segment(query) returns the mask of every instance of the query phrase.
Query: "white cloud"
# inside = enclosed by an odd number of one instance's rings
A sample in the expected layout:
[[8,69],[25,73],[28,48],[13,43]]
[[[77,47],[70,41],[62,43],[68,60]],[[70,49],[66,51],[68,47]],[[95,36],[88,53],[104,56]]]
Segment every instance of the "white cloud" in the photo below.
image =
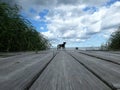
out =
[[[63,41],[67,41],[68,43],[73,42],[79,43],[84,41],[84,42],[92,36],[97,34],[102,33],[102,36],[108,38],[110,35],[112,30],[113,33],[119,25],[120,27],[120,19],[119,21],[120,15],[120,3],[119,1],[115,3],[108,7],[104,6],[106,1],[109,1],[107,0],[30,0],[32,1],[26,0],[13,0],[15,1],[22,5],[24,11],[30,15],[31,15],[33,19],[38,20],[42,18],[39,15],[40,12],[44,9],[48,9],[49,11],[48,15],[46,17],[46,21],[50,23],[48,24],[47,25],[48,30],[47,32],[43,32],[44,35],[48,37],[48,39],[56,45],[58,43]],[[91,13],[88,12],[90,11],[85,12],[84,9],[84,8],[92,6],[97,7],[97,11],[96,9],[95,12]],[[32,16],[30,12],[29,13],[30,8],[33,8],[36,12],[37,13],[32,13]],[[94,12],[94,7],[93,10]],[[108,32],[110,33],[107,33]]]
[[40,18],[40,16],[38,15],[34,17],[35,20],[39,20]]
[[40,27],[41,30],[44,30],[44,27]]
[[[94,6],[98,6],[102,5],[107,1],[109,0],[11,0],[13,1],[9,0],[2,0],[0,1],[7,2],[13,4],[17,3],[17,4],[21,5],[24,10],[24,11],[28,12],[30,8],[33,8],[38,12],[43,9],[45,8],[48,9],[52,9],[58,7],[56,6],[66,5],[70,5],[74,6],[72,5],[76,6],[81,5]],[[70,10],[70,7],[69,8]]]
[[[112,5],[113,6],[108,7],[102,6],[104,7],[100,7],[98,11],[97,11],[92,14],[86,13],[83,11],[82,10],[85,6],[84,4],[82,7],[76,6],[72,6],[72,7],[69,5],[66,6],[67,7],[63,6],[58,7],[52,10],[52,15],[50,15],[47,17],[51,22],[52,23],[48,25],[48,29],[53,32],[50,33],[53,33],[53,39],[55,34],[56,35],[57,33],[57,36],[63,38],[62,41],[67,40],[69,42],[78,42],[85,41],[93,35],[98,34],[101,32],[102,32],[104,37],[108,38],[112,32],[110,32],[112,29],[113,33],[120,24],[119,18],[120,16],[120,2],[117,2]],[[79,7],[79,10],[76,8]],[[105,31],[105,29],[107,29],[106,32]],[[69,8],[68,10],[66,9],[67,8]],[[109,32],[110,33],[105,33],[107,32]]]
[[120,27],[120,20],[119,19],[120,15],[119,11],[120,13],[120,2],[117,2],[110,7],[105,9],[104,11],[106,11],[106,12],[102,20],[102,27],[101,25],[102,29],[106,29],[104,30],[108,29],[112,29],[111,28],[115,29],[117,26],[117,29],[119,25]]
[[118,29],[111,29],[107,30],[103,32],[102,33],[102,37],[103,37],[108,40],[113,32],[114,32]]

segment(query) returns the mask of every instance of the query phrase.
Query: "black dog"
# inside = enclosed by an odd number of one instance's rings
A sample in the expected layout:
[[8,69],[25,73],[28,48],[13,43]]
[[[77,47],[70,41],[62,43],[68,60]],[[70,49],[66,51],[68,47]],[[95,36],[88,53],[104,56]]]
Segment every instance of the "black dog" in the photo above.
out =
[[57,46],[57,50],[63,48],[61,49],[65,49],[65,46],[66,42],[63,42],[63,44],[58,44]]

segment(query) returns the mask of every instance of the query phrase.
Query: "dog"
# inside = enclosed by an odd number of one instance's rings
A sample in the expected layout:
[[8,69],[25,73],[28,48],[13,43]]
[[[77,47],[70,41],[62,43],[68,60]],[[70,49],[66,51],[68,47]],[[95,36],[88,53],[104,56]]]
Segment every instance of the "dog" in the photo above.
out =
[[65,49],[65,46],[66,42],[63,42],[63,44],[58,44],[57,46],[57,50],[60,49]]

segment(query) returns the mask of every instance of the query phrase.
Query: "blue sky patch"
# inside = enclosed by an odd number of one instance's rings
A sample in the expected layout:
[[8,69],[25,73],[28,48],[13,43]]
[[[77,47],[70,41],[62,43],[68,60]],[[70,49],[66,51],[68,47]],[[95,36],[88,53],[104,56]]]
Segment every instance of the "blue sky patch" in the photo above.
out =
[[36,21],[32,20],[31,23],[32,21],[32,25],[36,27],[37,31],[42,32],[47,32],[48,31],[47,26],[47,22],[41,21]]
[[90,7],[88,6],[84,8],[83,11],[88,12],[92,14],[98,10],[98,8],[94,7]]
[[[38,32],[47,32],[48,31],[47,26],[48,23],[44,20],[47,19],[45,17],[48,13],[49,11],[46,9],[45,9],[39,13],[40,19],[39,20],[35,20],[30,17],[28,17],[28,15],[26,13],[22,12],[21,15],[30,21],[33,26],[35,27]],[[32,8],[28,10],[30,11],[29,12],[33,14],[36,13],[38,13]]]
[[43,20],[47,14],[48,14],[49,10],[45,9],[43,11],[39,13],[39,15]]
[[115,3],[115,2],[120,1],[120,0],[108,0],[108,2],[104,5],[106,6],[110,6]]
[[32,8],[30,8],[29,11],[31,13],[37,13],[37,11]]

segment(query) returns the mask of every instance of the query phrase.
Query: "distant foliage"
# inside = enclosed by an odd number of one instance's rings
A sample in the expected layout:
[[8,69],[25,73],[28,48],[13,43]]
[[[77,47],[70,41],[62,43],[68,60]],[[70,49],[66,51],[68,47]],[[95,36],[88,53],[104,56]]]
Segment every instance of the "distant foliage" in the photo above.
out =
[[38,33],[28,20],[27,20],[19,14],[19,7],[17,5],[11,6],[9,4],[1,3],[0,1],[0,51],[23,51],[38,50],[42,50],[46,49],[50,47],[50,45],[49,41],[45,38],[39,33]]
[[112,34],[108,42],[108,49],[113,50],[120,50],[120,26],[117,31]]
[[120,50],[120,26],[117,31],[113,33],[112,34],[110,38],[106,44],[107,45],[101,46],[108,50]]

